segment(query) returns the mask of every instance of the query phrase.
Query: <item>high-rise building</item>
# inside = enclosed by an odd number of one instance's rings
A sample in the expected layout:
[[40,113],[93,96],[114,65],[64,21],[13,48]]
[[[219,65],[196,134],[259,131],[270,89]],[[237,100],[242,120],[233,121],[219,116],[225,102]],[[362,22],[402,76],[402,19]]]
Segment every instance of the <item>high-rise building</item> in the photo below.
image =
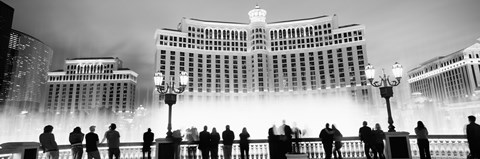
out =
[[43,42],[36,38],[27,34],[12,29],[10,37],[9,50],[7,58],[7,65],[9,69],[5,74],[9,80],[5,81],[7,94],[6,99],[6,104],[8,108],[13,108],[12,110],[22,111],[37,112],[43,105],[46,97],[44,93],[46,89],[47,75],[52,57],[53,53],[53,50]]
[[7,57],[8,47],[10,36],[13,18],[14,10],[13,8],[1,1],[0,2],[0,110],[1,112],[3,108],[6,100],[7,92],[7,84],[3,83],[10,80],[6,78],[5,72],[6,74],[8,71],[7,64],[6,66],[7,61]]
[[242,96],[246,94],[281,94],[288,93],[347,96],[359,103],[366,104],[372,104],[372,87],[367,82],[364,71],[367,60],[365,34],[363,25],[355,24],[340,26],[335,15],[266,23],[266,11],[257,6],[248,13],[251,23],[228,22],[183,18],[176,29],[157,29],[155,33],[155,44],[157,48],[155,58],[155,71],[164,73],[166,82],[173,80],[178,81],[178,76],[181,71],[189,72],[189,84],[184,97],[194,98],[198,96]]
[[467,101],[473,97],[480,95],[479,93],[480,87],[480,43],[475,43],[475,44],[445,56],[437,57],[422,63],[417,67],[409,71],[408,72],[408,80],[411,92],[412,93],[422,93],[424,97],[438,103],[448,104]]
[[127,68],[122,68],[122,62],[120,59],[111,57],[93,57],[91,58],[72,58],[65,61],[64,69],[48,73],[48,97],[46,103],[45,111],[58,113],[69,112],[88,111],[98,109],[106,109],[117,113],[124,112],[133,112],[135,105],[137,78],[139,74]]

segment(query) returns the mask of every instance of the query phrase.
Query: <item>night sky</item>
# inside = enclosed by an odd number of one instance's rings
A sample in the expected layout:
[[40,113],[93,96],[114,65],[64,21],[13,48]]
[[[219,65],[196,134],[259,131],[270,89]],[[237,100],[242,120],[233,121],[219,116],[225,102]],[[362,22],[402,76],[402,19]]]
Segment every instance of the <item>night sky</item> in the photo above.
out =
[[[257,4],[267,11],[267,22],[271,22],[337,14],[340,25],[356,24],[362,24],[366,26],[366,34],[368,61],[378,69],[385,68],[389,74],[391,66],[396,60],[403,65],[406,71],[433,57],[447,55],[473,44],[480,36],[480,2],[476,0],[404,0],[400,1],[386,0],[337,0],[333,1],[315,0],[296,1],[288,0],[201,0],[186,1],[182,0],[169,1],[163,0],[144,0],[138,1],[126,0],[2,0],[6,3],[15,8],[13,28],[31,35],[41,40],[55,50],[50,70],[62,69],[65,59],[77,57],[104,57],[108,56],[117,57],[124,61],[124,67],[130,68],[139,74],[140,104],[144,103],[146,91],[153,86],[154,58],[155,49],[154,42],[154,33],[156,28],[176,28],[182,17],[187,17],[208,20],[238,22],[249,23],[247,12]],[[407,86],[405,79],[403,86]]]

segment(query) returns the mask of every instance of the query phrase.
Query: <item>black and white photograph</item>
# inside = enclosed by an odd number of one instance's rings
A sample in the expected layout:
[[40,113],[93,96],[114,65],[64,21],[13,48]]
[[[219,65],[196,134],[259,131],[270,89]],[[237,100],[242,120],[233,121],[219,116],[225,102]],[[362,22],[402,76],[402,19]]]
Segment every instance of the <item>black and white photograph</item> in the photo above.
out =
[[0,0],[0,159],[207,159],[451,159],[480,159],[480,126],[476,120],[480,115],[480,1],[476,0],[300,0],[180,0],[176,1],[158,0]]

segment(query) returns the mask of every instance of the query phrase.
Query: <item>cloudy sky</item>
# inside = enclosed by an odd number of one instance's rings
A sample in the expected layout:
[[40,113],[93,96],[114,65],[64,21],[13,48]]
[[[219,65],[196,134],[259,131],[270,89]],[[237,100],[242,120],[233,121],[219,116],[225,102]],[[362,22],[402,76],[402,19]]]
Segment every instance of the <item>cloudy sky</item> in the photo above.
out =
[[340,25],[344,25],[356,23],[366,25],[367,54],[369,62],[378,68],[383,68],[389,69],[393,63],[397,61],[402,64],[406,70],[412,69],[422,62],[437,56],[446,55],[471,45],[476,42],[480,35],[480,0],[404,0],[400,1],[386,0],[337,0],[333,1],[319,0],[304,0],[300,1],[284,0],[174,0],[143,0],[139,1],[127,0],[2,0],[6,3],[15,8],[13,28],[31,35],[41,40],[53,48],[54,54],[50,70],[61,69],[66,58],[81,57],[103,57],[107,56],[118,57],[124,61],[124,67],[128,67],[140,74],[139,84],[142,97],[153,84],[154,56],[155,49],[153,37],[156,28],[175,28],[182,17],[188,17],[208,20],[242,22],[249,23],[247,12],[257,4],[267,10],[267,22],[279,21],[337,14]]

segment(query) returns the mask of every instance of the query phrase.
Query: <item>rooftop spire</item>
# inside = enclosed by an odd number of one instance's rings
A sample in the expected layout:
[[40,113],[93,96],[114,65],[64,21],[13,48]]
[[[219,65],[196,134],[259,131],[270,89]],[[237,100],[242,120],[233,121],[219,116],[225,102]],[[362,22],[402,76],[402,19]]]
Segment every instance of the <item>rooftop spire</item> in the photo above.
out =
[[253,22],[261,22],[265,23],[266,15],[267,14],[266,10],[260,8],[258,4],[256,4],[255,8],[248,13],[250,20],[251,24]]

